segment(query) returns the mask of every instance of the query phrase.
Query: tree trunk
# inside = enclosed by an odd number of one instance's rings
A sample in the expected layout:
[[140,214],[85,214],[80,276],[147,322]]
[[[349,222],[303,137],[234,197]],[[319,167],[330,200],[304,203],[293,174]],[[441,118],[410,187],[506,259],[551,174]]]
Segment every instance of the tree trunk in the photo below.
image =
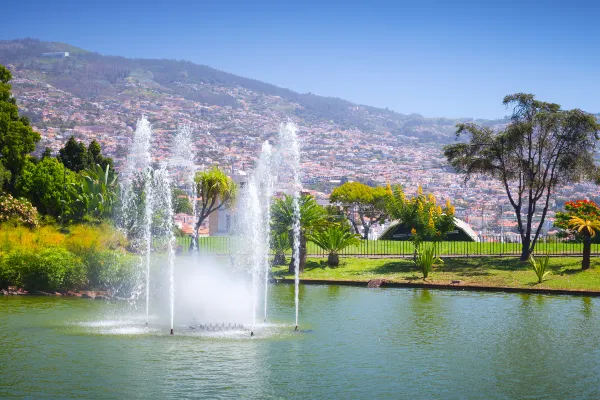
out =
[[[307,244],[306,239],[302,231],[300,235],[299,254],[300,253],[299,271],[300,273],[304,272],[305,267],[307,258]],[[294,266],[295,260],[294,256],[292,256],[288,271],[290,273],[295,273]]]
[[339,255],[336,253],[331,252],[328,256],[328,260],[327,261],[329,266],[334,267],[340,266],[339,265]]
[[529,236],[526,236],[526,237],[522,239],[522,252],[520,257],[520,261],[527,261],[529,258],[531,253],[530,252],[530,246],[531,240]]
[[300,238],[300,267],[299,265],[300,272],[304,272],[305,266],[306,266],[307,256],[307,242],[305,237],[303,233],[301,233]]
[[584,237],[583,246],[583,253],[582,266],[582,270],[586,270],[590,268],[591,248],[591,236],[586,236]]
[[278,266],[285,265],[286,261],[285,253],[281,251],[277,251],[274,257],[273,264]]

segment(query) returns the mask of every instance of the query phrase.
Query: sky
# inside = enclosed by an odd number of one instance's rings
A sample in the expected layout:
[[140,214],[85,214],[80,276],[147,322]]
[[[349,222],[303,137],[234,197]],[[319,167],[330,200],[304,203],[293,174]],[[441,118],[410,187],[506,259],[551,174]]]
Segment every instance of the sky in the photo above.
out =
[[518,92],[533,93],[541,100],[559,103],[565,108],[580,108],[589,112],[600,113],[600,2],[572,1],[444,1],[440,0],[302,1],[162,1],[18,0],[3,3],[0,39],[32,38],[64,42],[103,54],[129,57],[183,59],[301,92],[342,98],[353,102],[390,109],[405,114],[418,113],[428,117],[498,118],[510,114],[501,101],[505,95]]

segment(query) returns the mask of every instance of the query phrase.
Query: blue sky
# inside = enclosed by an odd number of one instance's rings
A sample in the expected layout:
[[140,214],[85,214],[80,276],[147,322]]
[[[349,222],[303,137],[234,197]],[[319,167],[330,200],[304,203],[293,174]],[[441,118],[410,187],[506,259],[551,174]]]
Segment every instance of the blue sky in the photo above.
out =
[[3,22],[0,26],[0,39],[31,37],[68,43],[104,54],[132,57],[185,59],[247,77],[258,79],[300,92],[339,97],[358,103],[389,108],[402,113],[418,113],[428,116],[495,118],[508,114],[501,102],[504,95],[516,92],[531,92],[541,99],[592,112],[600,112],[600,5],[583,1],[461,1],[449,2],[438,0],[410,1],[258,1],[147,1],[22,0],[8,2],[2,6]]

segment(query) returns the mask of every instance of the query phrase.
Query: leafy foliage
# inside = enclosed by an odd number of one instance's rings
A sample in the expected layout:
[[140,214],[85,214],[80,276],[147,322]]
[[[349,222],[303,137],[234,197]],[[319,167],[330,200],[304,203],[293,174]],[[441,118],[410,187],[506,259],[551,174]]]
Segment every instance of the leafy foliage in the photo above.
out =
[[357,234],[359,233],[358,224],[362,225],[363,229],[363,238],[368,239],[370,230],[373,225],[377,223],[382,223],[387,217],[387,209],[386,205],[387,199],[387,193],[385,187],[371,187],[358,182],[348,182],[334,189],[331,194],[330,201],[342,208]]
[[39,221],[37,209],[26,199],[20,199],[12,197],[10,194],[0,195],[0,224],[9,221],[13,221],[27,226],[31,228],[35,228],[39,225]]
[[64,199],[65,213],[69,214],[69,202],[66,202],[68,193],[67,189],[72,186],[77,185],[81,180],[80,176],[65,168],[57,159],[51,158],[45,158],[36,164],[28,162],[23,169],[22,173],[18,178],[15,185],[16,191],[18,195],[28,198],[37,209],[42,213],[56,217],[61,214]]
[[[35,144],[40,141],[41,136],[30,128],[28,117],[19,117],[18,109],[15,98],[11,96],[11,85],[8,83],[12,77],[10,71],[0,64],[0,163],[3,167],[0,171],[0,181],[6,189],[12,184],[21,171],[27,161],[28,154],[35,150]],[[6,174],[6,170],[10,172],[10,176]]]
[[59,291],[70,289],[76,289],[84,286],[86,282],[85,270],[81,260],[64,248],[46,248],[39,251],[30,251],[18,250],[10,252],[3,258],[0,273],[0,280],[32,291],[40,290]]
[[[514,106],[511,122],[506,128],[498,132],[470,123],[459,124],[456,135],[467,133],[471,136],[469,142],[450,145],[444,148],[444,153],[450,164],[460,172],[465,173],[467,178],[480,174],[493,177],[501,181],[517,217],[517,226],[523,242],[521,260],[525,261],[533,251],[547,214],[550,199],[558,184],[568,182],[576,182],[583,178],[597,178],[599,169],[594,162],[596,144],[600,127],[594,116],[577,109],[571,110],[562,110],[559,105],[536,100],[533,95],[519,93],[505,97],[503,103],[508,106]],[[534,222],[534,216],[537,209],[543,210],[536,228]]]
[[82,182],[71,187],[71,198],[73,203],[71,209],[71,219],[78,221],[88,219],[94,221],[98,221],[103,218],[111,216],[118,197],[118,187],[117,176],[108,163],[104,169],[98,164],[82,173]]
[[595,202],[587,200],[579,200],[575,201],[570,201],[565,203],[565,211],[556,213],[555,225],[563,230],[564,233],[572,235],[579,241],[583,241],[583,250],[582,269],[587,269],[590,267],[591,249],[591,244],[598,231],[600,231],[600,208]]
[[124,249],[128,244],[123,234],[110,225],[104,223],[97,225],[71,225],[69,234],[62,233],[54,226],[44,226],[34,229],[17,226],[7,230],[6,225],[0,227],[0,287],[11,285],[23,287],[30,290],[61,291],[82,288],[109,290],[114,294],[127,296],[131,293],[138,257],[126,253]]

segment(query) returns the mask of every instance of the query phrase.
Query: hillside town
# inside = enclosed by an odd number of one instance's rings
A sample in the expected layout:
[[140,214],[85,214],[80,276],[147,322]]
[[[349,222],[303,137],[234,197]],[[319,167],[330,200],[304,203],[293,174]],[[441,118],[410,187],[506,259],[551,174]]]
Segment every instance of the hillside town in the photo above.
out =
[[[217,164],[229,172],[251,171],[264,141],[277,142],[281,122],[292,121],[298,126],[301,143],[301,166],[303,187],[325,203],[332,188],[346,181],[358,181],[373,185],[402,184],[410,194],[420,185],[440,199],[451,199],[457,206],[457,214],[481,234],[514,233],[516,223],[513,211],[499,182],[483,178],[466,182],[449,167],[443,155],[442,144],[452,143],[453,127],[446,125],[416,125],[402,133],[386,131],[382,116],[358,105],[352,111],[373,119],[373,124],[381,129],[367,131],[325,120],[306,120],[290,112],[303,106],[283,98],[238,87],[231,88],[208,84],[173,83],[189,92],[200,91],[216,96],[226,96],[235,100],[235,105],[212,105],[186,98],[162,87],[144,72],[134,72],[115,86],[118,92],[115,96],[97,96],[93,99],[80,97],[46,82],[44,69],[51,70],[54,59],[33,66],[8,64],[13,74],[13,90],[19,106],[31,119],[34,127],[43,136],[37,151],[49,148],[54,154],[72,136],[87,143],[96,138],[107,154],[115,158],[117,171],[122,163],[131,142],[137,119],[145,115],[153,125],[155,162],[165,161],[171,150],[173,136],[179,127],[187,125],[193,128],[195,163],[200,170]],[[593,184],[577,183],[561,188],[552,205],[544,233],[552,231],[553,212],[576,193],[595,193]]]

